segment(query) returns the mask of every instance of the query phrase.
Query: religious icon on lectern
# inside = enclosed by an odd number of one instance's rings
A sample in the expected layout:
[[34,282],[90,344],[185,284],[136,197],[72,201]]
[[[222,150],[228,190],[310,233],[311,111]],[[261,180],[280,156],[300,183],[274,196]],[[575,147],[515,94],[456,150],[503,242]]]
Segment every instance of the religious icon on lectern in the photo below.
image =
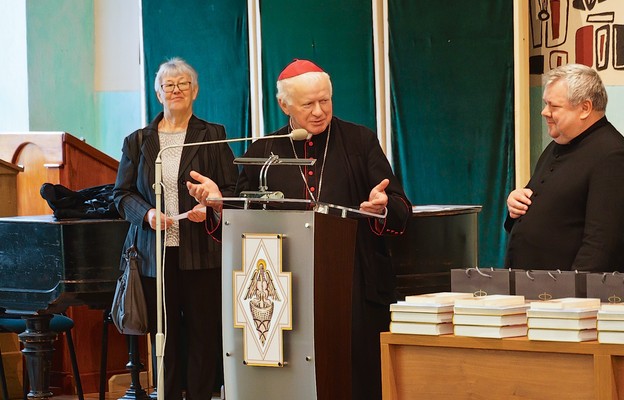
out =
[[243,251],[242,270],[233,271],[234,290],[233,294],[234,326],[238,328],[243,328],[243,343],[244,353],[243,360],[246,365],[284,367],[283,352],[283,337],[282,330],[292,330],[291,279],[291,272],[282,272],[282,234],[243,234]]
[[266,341],[266,334],[269,330],[274,308],[274,304],[273,300],[280,301],[280,298],[274,285],[271,273],[266,267],[266,261],[263,259],[259,259],[256,265],[256,269],[253,274],[244,300],[250,299],[249,305],[257,331],[259,335],[261,343],[264,345]]

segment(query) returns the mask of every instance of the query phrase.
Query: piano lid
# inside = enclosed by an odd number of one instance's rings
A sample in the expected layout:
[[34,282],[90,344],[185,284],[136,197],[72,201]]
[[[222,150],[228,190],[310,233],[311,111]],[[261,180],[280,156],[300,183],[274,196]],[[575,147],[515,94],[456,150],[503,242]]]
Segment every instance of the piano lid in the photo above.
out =
[[120,256],[129,224],[126,220],[67,220],[57,221],[50,215],[0,218],[0,307],[11,311],[48,313],[64,311],[68,306],[85,304],[93,307],[102,308],[110,305],[119,273]]

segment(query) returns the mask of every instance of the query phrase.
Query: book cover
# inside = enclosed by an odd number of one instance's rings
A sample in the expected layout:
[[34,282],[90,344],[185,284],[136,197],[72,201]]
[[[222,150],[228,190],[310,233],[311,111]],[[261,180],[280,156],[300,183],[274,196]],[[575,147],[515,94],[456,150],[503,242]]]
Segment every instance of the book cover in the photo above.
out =
[[596,318],[585,318],[581,319],[573,318],[552,318],[532,317],[528,317],[528,328],[551,329],[563,329],[572,330],[595,329],[597,328]]
[[492,307],[511,306],[515,305],[517,306],[525,304],[525,300],[524,296],[516,295],[487,295],[485,296],[461,299],[455,299],[455,306],[470,307]]
[[523,325],[527,324],[527,317],[525,312],[520,314],[502,315],[489,315],[467,314],[456,314],[453,318],[453,323],[461,325],[473,325],[496,326],[519,325]]
[[441,335],[453,333],[453,323],[430,324],[424,323],[400,322],[393,322],[390,323],[390,333],[408,334],[429,335]]
[[624,332],[608,331],[598,331],[598,342],[608,344],[624,344]]
[[572,342],[578,342],[596,340],[597,338],[597,329],[574,330],[552,329],[536,329],[532,328],[528,330],[528,339],[538,341],[549,341]]
[[534,301],[530,302],[530,308],[533,309],[562,310],[567,309],[600,309],[600,299],[596,298],[579,298],[569,297],[567,298],[563,298],[541,301]]
[[596,318],[598,311],[597,309],[565,309],[561,310],[535,309],[527,309],[527,316],[530,318],[534,317],[541,318],[552,318],[573,319]]
[[494,306],[486,307],[454,306],[454,314],[467,314],[490,315],[510,315],[522,313],[527,313],[528,304],[523,304],[523,305],[495,307]]
[[404,301],[399,301],[396,303],[390,304],[390,311],[393,312],[397,311],[404,312],[434,313],[447,313],[453,311],[453,304],[443,305],[424,304],[408,303]]
[[454,334],[457,336],[478,337],[483,338],[502,338],[524,336],[527,334],[527,325],[494,326],[457,325],[454,325]]
[[438,292],[434,293],[415,295],[409,295],[405,297],[405,302],[414,304],[441,305],[453,305],[456,299],[465,298],[473,298],[473,293],[453,292]]
[[445,323],[452,322],[453,316],[453,312],[435,313],[409,312],[396,311],[392,311],[391,314],[391,320],[399,322],[408,322],[431,323]]
[[602,320],[602,319],[597,321],[597,329],[601,331],[620,331],[624,332],[624,320]]

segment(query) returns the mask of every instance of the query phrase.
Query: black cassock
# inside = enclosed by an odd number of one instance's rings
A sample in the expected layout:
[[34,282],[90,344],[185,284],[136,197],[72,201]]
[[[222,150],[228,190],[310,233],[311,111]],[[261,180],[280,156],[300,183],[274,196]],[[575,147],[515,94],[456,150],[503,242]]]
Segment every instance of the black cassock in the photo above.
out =
[[[256,141],[247,150],[245,157],[268,157],[272,154],[285,158],[316,158],[316,164],[310,167],[276,166],[269,168],[267,176],[267,189],[281,191],[288,198],[309,199],[358,209],[361,202],[368,200],[370,191],[386,177],[391,182],[385,191],[388,196],[387,215],[386,220],[361,219],[358,224],[353,283],[352,339],[353,399],[381,399],[381,387],[379,332],[388,330],[390,318],[388,305],[396,300],[394,275],[383,236],[400,234],[404,231],[411,212],[411,205],[384,154],[374,133],[366,127],[346,122],[334,117],[328,130],[305,141],[293,141],[289,138]],[[258,190],[261,166],[246,165],[240,174],[237,191]],[[287,125],[273,134],[284,135],[289,133],[290,129]]]

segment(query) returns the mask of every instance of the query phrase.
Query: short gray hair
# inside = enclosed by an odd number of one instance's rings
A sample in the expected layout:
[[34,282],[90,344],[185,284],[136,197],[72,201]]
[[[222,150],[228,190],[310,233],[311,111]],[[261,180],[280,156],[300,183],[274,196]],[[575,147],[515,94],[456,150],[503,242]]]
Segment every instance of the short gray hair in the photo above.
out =
[[606,90],[600,77],[596,70],[581,64],[569,64],[553,69],[546,74],[545,79],[545,88],[562,79],[567,84],[568,92],[568,101],[575,106],[586,100],[591,100],[594,110],[599,111],[605,111],[607,106],[608,98]]
[[161,64],[155,78],[154,85],[154,89],[157,93],[162,83],[163,79],[170,76],[186,74],[190,76],[192,83],[197,86],[198,80],[198,75],[195,69],[184,60],[178,57],[174,57]]
[[310,72],[277,81],[277,92],[276,97],[279,101],[283,101],[288,105],[292,105],[292,90],[297,84],[304,83],[315,83],[326,79],[329,85],[330,98],[332,94],[332,86],[330,76],[325,72],[315,72]]

